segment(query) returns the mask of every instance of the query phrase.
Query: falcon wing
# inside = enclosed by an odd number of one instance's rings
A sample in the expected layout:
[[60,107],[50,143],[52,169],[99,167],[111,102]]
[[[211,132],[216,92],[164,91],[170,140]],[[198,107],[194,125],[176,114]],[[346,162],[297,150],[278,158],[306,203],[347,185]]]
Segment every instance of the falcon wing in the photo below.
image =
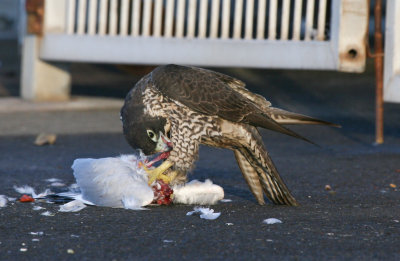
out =
[[193,69],[206,72],[215,74],[215,77],[229,86],[229,87],[255,104],[261,111],[280,124],[286,125],[291,124],[313,124],[328,125],[336,127],[340,127],[340,125],[321,120],[314,118],[301,114],[290,112],[282,109],[271,107],[272,104],[268,101],[261,95],[252,92],[245,88],[245,83],[239,80],[221,73],[211,71],[199,68],[191,67]]
[[151,79],[155,87],[163,95],[174,101],[182,104],[193,110],[207,115],[218,116],[224,119],[234,122],[249,124],[257,127],[261,127],[286,134],[312,143],[312,142],[292,131],[282,126],[274,120],[256,104],[261,101],[267,108],[270,104],[261,96],[253,94],[244,87],[244,83],[231,77],[222,74],[207,70],[193,67],[187,67],[175,65],[167,65],[156,68],[151,74]]

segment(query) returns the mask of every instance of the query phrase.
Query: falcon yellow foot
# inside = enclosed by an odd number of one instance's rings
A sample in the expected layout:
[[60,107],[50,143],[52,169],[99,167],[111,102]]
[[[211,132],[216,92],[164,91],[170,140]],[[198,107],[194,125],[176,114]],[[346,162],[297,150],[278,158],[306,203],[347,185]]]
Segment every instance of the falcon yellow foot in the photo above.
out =
[[149,177],[148,182],[150,186],[154,181],[158,179],[162,180],[166,183],[168,184],[175,178],[177,174],[176,171],[170,171],[167,176],[164,174],[170,167],[174,165],[174,163],[170,161],[166,160],[158,167],[153,169],[149,169],[145,166],[143,166],[143,168],[147,173]]

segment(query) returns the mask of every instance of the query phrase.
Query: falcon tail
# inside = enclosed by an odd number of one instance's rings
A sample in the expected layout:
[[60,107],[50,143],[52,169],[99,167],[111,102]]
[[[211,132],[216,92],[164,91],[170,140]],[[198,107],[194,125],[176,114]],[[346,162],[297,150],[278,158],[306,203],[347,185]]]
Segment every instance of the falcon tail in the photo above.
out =
[[292,195],[280,176],[275,166],[264,147],[260,136],[255,128],[251,131],[252,135],[252,139],[247,146],[245,146],[234,151],[235,156],[243,175],[253,194],[261,206],[265,204],[263,193],[275,204],[281,205],[298,206],[299,204]]
[[292,125],[290,124],[298,125],[296,124],[305,125],[325,125],[335,127],[341,127],[340,125],[325,121],[314,118],[301,114],[291,112],[276,108],[270,107],[268,111],[268,112],[265,113],[279,124],[288,125]]

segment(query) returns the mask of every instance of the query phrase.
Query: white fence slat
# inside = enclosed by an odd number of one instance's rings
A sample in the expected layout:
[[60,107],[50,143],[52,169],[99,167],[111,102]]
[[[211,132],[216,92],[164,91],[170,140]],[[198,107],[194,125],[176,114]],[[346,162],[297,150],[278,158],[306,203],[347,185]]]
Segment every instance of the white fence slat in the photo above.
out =
[[97,14],[97,0],[89,0],[89,8],[88,27],[88,34],[90,35],[94,35],[96,32]]
[[85,33],[86,17],[86,10],[87,0],[79,0],[78,7],[78,20],[77,33],[79,34],[83,34]]
[[133,0],[132,7],[131,29],[131,35],[134,36],[139,36],[140,27],[141,13],[141,0]]
[[146,0],[148,1],[143,1],[143,9],[142,34],[144,37],[150,36],[151,17],[152,0]]
[[234,23],[234,27],[233,38],[236,39],[240,39],[241,37],[242,26],[243,8],[243,0],[236,0],[235,3]]
[[68,34],[72,34],[74,33],[75,19],[75,14],[76,0],[68,0],[67,3],[67,14],[66,19],[67,19],[66,23],[67,27],[66,33]]
[[315,3],[314,0],[308,0],[307,3],[306,14],[305,33],[305,40],[307,41],[311,40],[312,34],[313,34],[313,30],[314,10]]
[[276,38],[277,19],[277,10],[278,6],[277,4],[277,0],[270,0],[269,11],[269,26],[268,35],[268,39],[273,40],[277,39]]
[[231,0],[223,0],[222,13],[222,27],[221,37],[222,39],[226,39],[229,38],[230,26],[230,14],[231,4]]
[[109,35],[114,36],[117,34],[117,23],[118,9],[118,5],[117,7],[118,1],[116,0],[109,0],[111,1],[110,4],[109,15],[110,19],[109,26]]
[[207,27],[208,7],[208,0],[200,0],[199,25],[199,32],[198,37],[200,38],[204,38],[206,37]]
[[301,26],[302,5],[302,0],[296,0],[295,2],[294,11],[293,30],[292,40],[300,40]]
[[176,34],[175,36],[178,38],[182,38],[184,33],[185,14],[185,4],[186,0],[178,0],[177,5],[177,13],[176,24],[175,28]]
[[317,36],[317,40],[322,41],[325,39],[325,33],[326,17],[327,1],[325,0],[319,0],[318,20]]
[[247,0],[246,2],[246,6],[245,25],[245,39],[252,39],[253,37],[253,27],[254,9],[254,0]]
[[289,26],[290,8],[290,0],[283,0],[282,8],[281,25],[281,34],[280,39],[282,40],[286,40],[288,39],[289,31]]
[[158,37],[162,36],[161,35],[162,25],[162,10],[163,0],[155,0],[154,12],[153,17],[153,36]]
[[165,27],[164,36],[168,38],[171,37],[172,37],[173,29],[174,8],[174,4],[175,0],[166,0],[166,4],[165,19]]
[[189,0],[188,13],[188,18],[187,33],[187,37],[192,38],[194,37],[195,32],[196,18],[196,14],[197,0]]
[[257,39],[264,39],[265,35],[264,30],[265,32],[266,14],[266,0],[259,0],[258,3],[257,25]]
[[100,0],[99,13],[99,27],[98,34],[100,35],[104,35],[106,34],[107,18],[107,0]]
[[[67,19],[68,11],[68,0],[59,0],[57,1],[46,1],[44,8],[44,12],[45,14],[43,22],[43,32],[48,33],[54,33],[65,34],[67,30],[67,25],[68,17]],[[32,43],[33,47],[36,43]]]
[[211,14],[211,19],[210,38],[217,38],[218,36],[219,17],[220,9],[220,0],[214,0],[212,1]]
[[120,15],[120,33],[118,33],[122,36],[124,36],[128,35],[128,28],[129,10],[129,0],[121,0]]

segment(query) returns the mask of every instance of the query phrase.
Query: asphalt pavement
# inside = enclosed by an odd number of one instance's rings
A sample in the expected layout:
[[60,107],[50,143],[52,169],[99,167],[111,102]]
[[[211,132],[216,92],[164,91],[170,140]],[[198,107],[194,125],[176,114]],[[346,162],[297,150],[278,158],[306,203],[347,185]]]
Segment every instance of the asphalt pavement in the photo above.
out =
[[[249,89],[262,94],[276,106],[340,124],[342,128],[315,126],[295,126],[289,127],[320,145],[315,146],[294,138],[266,131],[261,131],[265,143],[283,178],[301,205],[297,207],[275,206],[271,204],[259,206],[251,195],[230,151],[205,147],[200,149],[200,159],[189,179],[203,180],[208,178],[225,189],[225,198],[233,200],[209,207],[222,214],[217,220],[205,220],[195,216],[185,216],[194,206],[181,205],[150,207],[147,212],[99,207],[88,207],[76,213],[58,213],[59,206],[45,203],[31,203],[9,202],[6,207],[0,209],[0,260],[400,260],[400,104],[385,104],[385,144],[374,146],[374,77],[370,67],[365,74],[349,74],[334,72],[318,72],[238,69],[218,69],[248,83]],[[38,193],[50,187],[46,179],[57,178],[67,185],[75,183],[70,167],[74,159],[85,157],[97,158],[115,156],[132,152],[122,136],[118,108],[89,110],[27,111],[0,112],[0,193],[9,197],[19,197],[13,186],[31,185]],[[33,142],[37,134],[44,132],[58,134],[55,145],[35,146]],[[126,92],[138,78],[124,75],[115,88],[116,96]],[[103,89],[95,90],[97,73],[105,68],[90,71],[92,81],[76,83],[86,86],[85,92],[99,94]],[[279,224],[263,224],[263,219],[276,218],[283,222]],[[54,216],[40,215],[49,210]],[[33,210],[35,205],[46,209]],[[105,93],[113,92],[110,86]],[[74,91],[79,95],[76,85]]]

